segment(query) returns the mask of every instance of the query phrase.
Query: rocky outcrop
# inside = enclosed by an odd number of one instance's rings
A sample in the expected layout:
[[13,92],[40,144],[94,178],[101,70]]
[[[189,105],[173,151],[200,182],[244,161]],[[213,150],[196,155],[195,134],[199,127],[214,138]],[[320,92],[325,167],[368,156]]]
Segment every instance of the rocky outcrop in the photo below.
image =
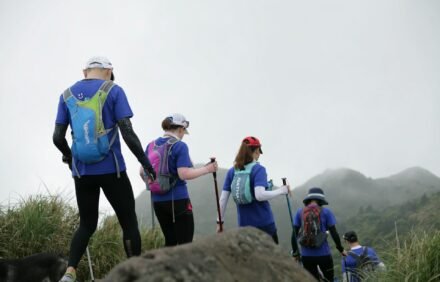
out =
[[216,235],[209,236],[192,243],[175,247],[164,248],[147,252],[141,256],[132,258],[116,266],[103,281],[131,282],[152,281],[241,281],[297,281],[306,282],[315,280],[289,256],[287,251],[274,244],[271,238],[266,234],[254,228],[249,227],[236,229]]

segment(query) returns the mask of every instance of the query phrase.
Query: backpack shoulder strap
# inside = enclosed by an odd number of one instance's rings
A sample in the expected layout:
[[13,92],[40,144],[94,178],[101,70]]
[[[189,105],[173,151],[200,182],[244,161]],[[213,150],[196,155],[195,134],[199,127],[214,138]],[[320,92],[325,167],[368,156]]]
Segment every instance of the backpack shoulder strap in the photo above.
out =
[[66,89],[63,93],[63,98],[66,103],[67,99],[73,96],[73,93],[72,93],[70,88]]
[[369,255],[368,254],[368,247],[364,246],[363,249],[362,255],[365,256]]
[[246,165],[245,166],[245,171],[249,173],[251,172],[253,168],[253,167],[258,163],[254,161],[254,162],[249,163]]
[[355,267],[357,268],[359,267],[361,262],[361,258],[360,255],[359,255],[352,251],[349,251],[348,254],[348,256],[350,256],[355,259],[356,265]]
[[106,80],[108,81],[104,81],[100,87],[98,91],[102,91],[108,94],[114,85],[114,83],[110,80]]
[[357,257],[358,259],[359,255],[352,251],[349,251],[347,254],[352,257],[356,259]]
[[170,136],[170,137],[167,142],[169,144],[173,145],[181,140],[179,140],[179,139],[173,136]]

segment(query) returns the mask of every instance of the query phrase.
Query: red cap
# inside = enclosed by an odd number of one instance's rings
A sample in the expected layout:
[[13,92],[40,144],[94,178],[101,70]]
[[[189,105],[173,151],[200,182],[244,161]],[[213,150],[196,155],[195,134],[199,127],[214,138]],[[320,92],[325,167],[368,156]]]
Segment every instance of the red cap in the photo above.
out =
[[247,146],[255,148],[258,147],[261,154],[263,153],[261,149],[261,144],[258,138],[251,136],[247,136],[249,137],[244,138],[242,142],[246,144]]

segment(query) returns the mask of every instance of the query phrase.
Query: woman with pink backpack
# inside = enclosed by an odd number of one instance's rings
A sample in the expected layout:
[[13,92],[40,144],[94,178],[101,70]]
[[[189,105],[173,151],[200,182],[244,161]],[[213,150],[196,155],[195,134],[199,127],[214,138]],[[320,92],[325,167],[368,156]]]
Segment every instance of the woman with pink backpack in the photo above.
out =
[[147,146],[145,153],[149,159],[157,175],[156,181],[152,181],[143,175],[145,170],[141,169],[141,177],[147,184],[152,195],[154,210],[164,236],[166,246],[173,246],[182,244],[192,242],[194,233],[194,221],[191,203],[186,183],[186,181],[217,171],[217,162],[213,162],[198,168],[194,168],[189,155],[188,146],[182,140],[185,134],[188,134],[189,121],[181,114],[176,113],[166,117],[162,122],[162,127],[164,131],[164,135],[150,142]]

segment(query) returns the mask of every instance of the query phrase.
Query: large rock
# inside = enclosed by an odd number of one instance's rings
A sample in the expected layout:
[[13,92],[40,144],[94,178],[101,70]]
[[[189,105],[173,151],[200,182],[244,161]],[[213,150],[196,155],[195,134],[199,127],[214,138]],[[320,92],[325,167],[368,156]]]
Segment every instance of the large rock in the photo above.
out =
[[144,281],[247,281],[297,281],[306,282],[315,280],[290,257],[287,250],[283,250],[273,243],[272,239],[266,234],[257,229],[249,227],[236,229],[216,235],[206,237],[190,244],[160,249],[147,252],[141,256],[132,258],[116,266],[103,281],[115,281],[122,282],[135,281],[139,282]]

